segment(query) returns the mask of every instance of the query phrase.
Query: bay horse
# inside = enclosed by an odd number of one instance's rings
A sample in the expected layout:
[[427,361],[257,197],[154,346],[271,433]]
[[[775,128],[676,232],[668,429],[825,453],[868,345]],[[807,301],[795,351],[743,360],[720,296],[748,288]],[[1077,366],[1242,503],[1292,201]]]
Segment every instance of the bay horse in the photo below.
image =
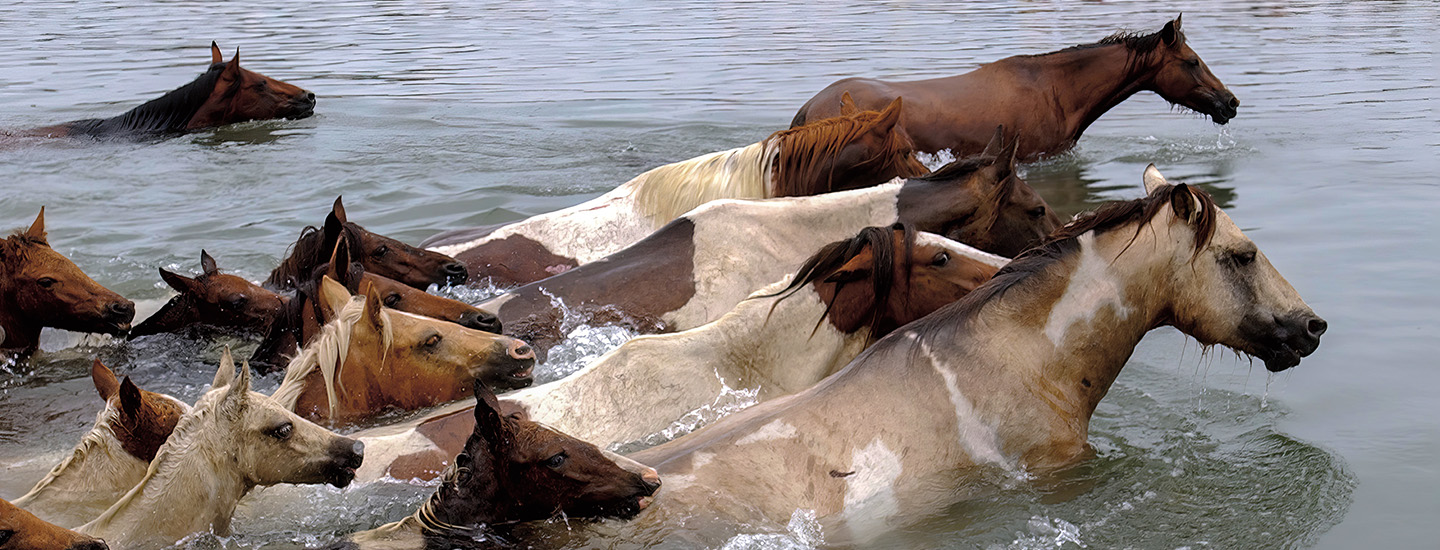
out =
[[48,243],[43,208],[28,230],[14,233],[0,243],[0,327],[5,339],[0,344],[0,351],[9,352],[18,357],[27,357],[38,349],[40,334],[43,326],[73,331],[123,335],[128,331],[136,310],[132,302],[98,284],[84,273],[72,262],[51,248]]
[[994,127],[1001,125],[1022,141],[1021,158],[1031,160],[1068,151],[1095,120],[1137,92],[1154,91],[1168,102],[1208,115],[1215,123],[1224,124],[1236,116],[1239,102],[1188,45],[1178,16],[1153,34],[1114,34],[1095,43],[1076,46],[1045,54],[1011,56],[957,76],[914,81],[886,81],[864,78],[847,78],[830,84],[799,109],[792,122],[792,128],[823,117],[834,116],[846,92],[860,109],[874,108],[903,95],[906,105],[902,123],[913,139],[917,151],[932,153],[949,150],[957,157],[981,150]]
[[127,377],[119,381],[112,371],[97,359],[92,364],[91,375],[94,386],[105,404],[97,416],[95,424],[69,455],[58,464],[28,492],[12,502],[48,521],[66,527],[76,527],[98,516],[143,479],[150,463],[181,417],[190,409],[189,405],[170,396],[140,389]]
[[290,290],[311,276],[316,267],[328,262],[342,234],[354,248],[354,255],[368,272],[383,276],[422,290],[433,284],[442,285],[463,283],[466,279],[467,273],[465,265],[443,254],[411,246],[400,241],[365,230],[362,226],[349,221],[341,197],[337,197],[321,228],[306,226],[288,256],[274,269],[263,285],[278,290]]
[[108,550],[104,541],[60,527],[45,521],[7,501],[0,499],[0,550]]
[[237,330],[244,332],[265,332],[282,312],[287,302],[286,297],[259,286],[241,277],[219,271],[214,258],[202,249],[201,254],[202,273],[196,277],[187,277],[159,267],[159,272],[162,280],[179,294],[173,297],[155,313],[134,327],[127,336],[131,339],[159,333],[174,332],[196,325]]
[[899,221],[1003,257],[1017,254],[1059,226],[1059,219],[1039,195],[1015,174],[1013,141],[995,156],[984,154],[957,160],[929,175],[856,190],[806,197],[713,201],[690,212],[646,238],[610,256],[538,282],[522,286],[478,306],[497,314],[509,333],[523,339],[542,353],[564,338],[566,316],[590,324],[618,324],[642,333],[686,330],[708,323],[731,309],[752,292],[796,270],[806,258],[830,242],[849,238],[866,226],[888,226]]
[[[1013,477],[1051,474],[1089,457],[1088,427],[1091,416],[1144,335],[1158,326],[1171,325],[1207,346],[1220,344],[1262,360],[1269,371],[1290,369],[1315,350],[1327,325],[1204,191],[1183,184],[1171,186],[1152,165],[1145,170],[1146,198],[1108,204],[1058,230],[1046,243],[1021,255],[965,298],[887,336],[839,372],[806,391],[749,408],[680,439],[630,456],[657,468],[667,480],[666,496],[643,517],[641,530],[661,530],[696,511],[753,524],[758,516],[784,524],[796,509],[815,510],[829,544],[860,542],[966,499],[968,479],[985,470]],[[856,414],[859,403],[872,414]]]
[[590,442],[606,447],[637,442],[683,422],[689,430],[720,415],[712,406],[728,392],[751,392],[758,402],[801,391],[841,368],[882,336],[959,299],[989,279],[1007,260],[902,224],[888,228],[868,227],[849,239],[831,243],[805,261],[796,274],[755,293],[714,322],[687,331],[633,338],[567,378],[506,395],[505,402],[518,404],[530,418]]
[[454,257],[469,266],[471,282],[487,281],[500,287],[526,284],[609,255],[640,240],[682,214],[709,201],[726,198],[762,198],[811,195],[872,186],[899,177],[918,176],[929,171],[914,157],[910,140],[900,122],[903,102],[898,98],[876,111],[855,112],[780,131],[750,146],[713,153],[652,169],[591,201],[496,228],[469,229],[442,233],[423,242],[422,246]]
[[164,548],[194,533],[207,531],[228,537],[231,519],[238,501],[255,487],[282,483],[348,485],[363,460],[363,443],[333,433],[285,409],[272,398],[250,390],[250,370],[247,365],[237,371],[227,347],[211,387],[179,421],[169,439],[159,449],[142,480],[102,514],[77,530],[101,538],[120,548],[139,550]]
[[284,119],[300,119],[312,116],[316,102],[315,94],[291,84],[241,68],[238,49],[229,62],[224,62],[218,44],[211,42],[211,63],[208,69],[192,82],[115,117],[100,119],[85,119],[25,131],[25,135],[50,137],[87,136],[98,138],[157,136],[175,134],[253,120]]
[[490,542],[492,547],[505,542],[516,523],[556,518],[632,517],[650,504],[662,482],[652,468],[639,473],[628,470],[591,444],[517,415],[503,413],[495,395],[478,382],[473,389],[477,401],[468,414],[472,428],[453,467],[449,468],[436,492],[412,514],[399,521],[349,536],[339,548],[421,549],[439,547],[471,547],[478,541]]
[[333,426],[365,420],[389,409],[414,410],[470,397],[470,382],[477,379],[491,387],[506,390],[528,386],[533,380],[534,353],[525,342],[510,337],[469,329],[458,325],[385,308],[373,287],[364,286],[362,295],[352,297],[341,284],[328,277],[322,277],[320,295],[329,320],[318,336],[287,365],[284,379],[273,395],[277,402],[304,417]]

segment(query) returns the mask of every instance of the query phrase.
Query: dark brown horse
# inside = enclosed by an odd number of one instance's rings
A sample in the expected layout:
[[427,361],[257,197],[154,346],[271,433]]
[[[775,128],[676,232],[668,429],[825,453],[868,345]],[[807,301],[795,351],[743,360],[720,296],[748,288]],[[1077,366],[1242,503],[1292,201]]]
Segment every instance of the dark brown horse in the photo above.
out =
[[1210,116],[1215,123],[1224,124],[1236,115],[1239,102],[1187,44],[1179,16],[1154,34],[1115,34],[1096,43],[1077,46],[1046,54],[1014,56],[990,63],[962,75],[927,80],[894,82],[852,77],[835,82],[808,101],[795,116],[792,126],[839,113],[843,93],[849,92],[860,109],[874,109],[902,95],[907,103],[902,122],[920,152],[951,151],[958,157],[982,149],[995,126],[1003,124],[1012,136],[1019,136],[1024,146],[1020,153],[1022,160],[1064,152],[1073,146],[1087,128],[1104,113],[1139,91],[1154,91],[1168,101]]
[[135,314],[134,303],[94,282],[74,264],[49,246],[44,225],[44,207],[29,229],[12,235],[0,243],[0,321],[5,337],[0,349],[27,356],[37,350],[42,327],[50,327],[73,331],[125,335]]
[[160,277],[179,294],[167,302],[160,310],[137,325],[128,335],[132,338],[166,332],[174,332],[190,326],[200,325],[219,328],[228,328],[251,332],[264,332],[281,313],[287,301],[284,297],[261,287],[241,277],[220,272],[213,257],[202,249],[201,258],[202,274],[193,278],[180,275],[159,267]]
[[30,130],[27,135],[58,137],[82,135],[96,137],[162,135],[179,133],[247,121],[284,118],[293,119],[307,118],[313,114],[316,101],[313,93],[290,84],[241,68],[238,49],[230,62],[224,62],[217,44],[211,43],[211,64],[208,70],[194,81],[118,116],[104,119],[86,119]]
[[494,394],[478,381],[475,385],[474,429],[439,488],[415,513],[401,521],[350,536],[343,548],[388,548],[473,547],[477,540],[485,540],[490,548],[506,541],[516,523],[553,518],[632,517],[648,506],[660,484],[659,477],[648,467],[643,474],[629,471],[601,452],[596,446],[561,433],[517,415],[503,414]]
[[327,262],[342,234],[350,241],[355,256],[368,272],[383,276],[422,290],[433,284],[445,285],[463,283],[468,275],[465,265],[443,254],[411,246],[394,239],[370,232],[357,224],[348,221],[341,197],[337,198],[321,229],[306,226],[289,254],[264,282],[265,286],[276,289],[293,289],[313,275],[315,268]]
[[104,550],[109,547],[101,540],[48,523],[0,498],[0,550]]

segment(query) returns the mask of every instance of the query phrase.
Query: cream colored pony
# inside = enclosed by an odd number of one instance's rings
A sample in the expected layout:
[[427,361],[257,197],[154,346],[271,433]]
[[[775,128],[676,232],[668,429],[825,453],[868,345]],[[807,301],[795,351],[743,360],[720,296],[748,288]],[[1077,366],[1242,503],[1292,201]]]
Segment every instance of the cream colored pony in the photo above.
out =
[[104,539],[117,549],[142,550],[167,547],[192,534],[207,531],[224,536],[230,533],[230,520],[238,501],[254,487],[284,483],[349,485],[364,456],[361,442],[334,434],[286,410],[269,397],[250,390],[250,370],[247,364],[237,372],[227,347],[210,390],[182,417],[170,438],[160,449],[141,482],[95,520],[80,527],[77,531]]

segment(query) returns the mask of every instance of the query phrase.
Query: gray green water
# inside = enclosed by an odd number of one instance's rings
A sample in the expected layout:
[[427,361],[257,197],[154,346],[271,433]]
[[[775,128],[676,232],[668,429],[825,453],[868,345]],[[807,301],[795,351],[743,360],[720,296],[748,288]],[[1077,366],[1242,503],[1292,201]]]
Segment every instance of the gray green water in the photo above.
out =
[[[512,220],[581,202],[655,165],[754,142],[787,124],[797,106],[841,75],[919,78],[959,73],[987,60],[1092,42],[1115,30],[1154,30],[1181,10],[1191,44],[1242,102],[1239,117],[1223,129],[1149,94],[1136,96],[1095,123],[1073,153],[1025,169],[1031,182],[1062,214],[1138,193],[1141,168],[1153,161],[1172,179],[1205,184],[1331,327],[1318,352],[1295,370],[1273,377],[1225,352],[1207,356],[1173,331],[1159,331],[1145,340],[1091,424],[1098,455],[1055,484],[998,484],[988,497],[944,510],[876,543],[884,547],[989,548],[1105,548],[1434,547],[1440,503],[1440,404],[1432,340],[1437,328],[1437,138],[1433,2],[793,2],[280,2],[27,1],[0,4],[0,127],[15,128],[118,113],[194,78],[208,63],[208,41],[241,51],[245,66],[318,93],[317,116],[301,121],[249,123],[152,143],[28,142],[0,153],[0,226],[24,227],[44,204],[52,243],[100,282],[152,309],[168,295],[154,268],[195,272],[202,247],[230,271],[261,280],[304,225],[320,223],[334,196],[343,194],[353,221],[414,243],[442,229]],[[85,376],[89,358],[100,356],[147,387],[194,399],[212,374],[218,344],[172,336],[125,343],[48,333],[44,355],[0,374],[0,497],[17,497],[50,466],[35,456],[67,450],[91,422],[99,404]],[[381,484],[344,491],[279,488],[304,494],[305,506],[283,509],[242,508],[231,547],[322,539],[399,516],[429,489]],[[736,545],[767,548],[814,541],[803,531],[780,537],[755,530],[737,533]],[[612,335],[579,337],[571,347],[613,346]]]

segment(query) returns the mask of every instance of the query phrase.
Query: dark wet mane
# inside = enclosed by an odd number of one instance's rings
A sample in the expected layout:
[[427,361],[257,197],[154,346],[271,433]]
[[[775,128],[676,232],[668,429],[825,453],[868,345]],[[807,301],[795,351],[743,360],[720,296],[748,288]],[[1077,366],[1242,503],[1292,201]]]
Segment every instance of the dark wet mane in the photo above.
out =
[[216,63],[193,81],[116,117],[104,119],[87,119],[67,123],[72,133],[100,135],[124,132],[153,133],[183,132],[189,122],[209,98],[225,67],[225,63]]
[[[806,285],[829,278],[848,262],[867,248],[872,250],[871,278],[872,308],[861,318],[869,318],[867,325],[875,335],[881,332],[879,325],[882,313],[895,286],[894,273],[897,260],[895,256],[895,230],[903,231],[904,255],[897,261],[906,261],[906,277],[910,269],[909,261],[918,231],[910,224],[898,223],[888,227],[865,227],[854,237],[828,244],[803,263],[788,286],[781,290],[763,297],[781,296],[781,300],[789,297]],[[820,323],[828,316],[833,306],[833,300],[827,307]],[[850,281],[839,281],[836,290],[837,295],[839,288]]]
[[[1114,45],[1124,45],[1129,51],[1139,54],[1146,54],[1152,52],[1163,43],[1160,32],[1147,33],[1119,31],[1093,43],[1083,44],[1073,46],[1047,53],[1020,55],[1015,57],[1034,58],[1063,53],[1085,50]],[[1183,38],[1183,33],[1179,34]]]
[[930,182],[939,182],[957,180],[967,177],[973,173],[994,163],[995,156],[980,154],[954,160],[931,173],[909,179]]
[[[308,226],[303,229],[300,237],[290,249],[290,253],[275,269],[262,285],[273,288],[295,288],[308,279],[319,279],[314,276],[315,268],[328,263],[338,239],[328,239],[323,230],[312,226]],[[345,222],[342,226],[343,237],[355,246],[364,241],[357,228],[353,223]]]

